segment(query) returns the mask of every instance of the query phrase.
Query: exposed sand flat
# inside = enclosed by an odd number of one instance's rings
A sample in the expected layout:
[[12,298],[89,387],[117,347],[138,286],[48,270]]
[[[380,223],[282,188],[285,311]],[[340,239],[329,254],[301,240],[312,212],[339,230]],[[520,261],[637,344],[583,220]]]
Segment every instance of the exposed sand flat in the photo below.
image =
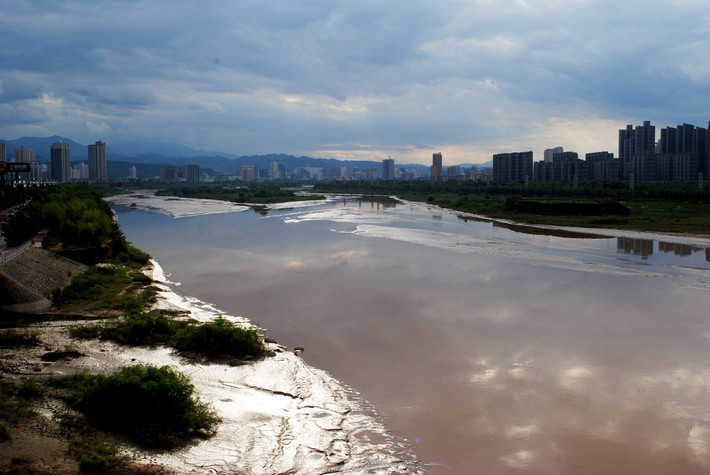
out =
[[127,206],[135,205],[136,209],[153,210],[177,218],[207,214],[236,212],[248,210],[249,208],[245,206],[223,201],[204,199],[183,198],[163,196],[155,196],[155,190],[146,190],[144,191],[138,191],[128,194],[117,195],[105,198],[105,200],[112,204]]

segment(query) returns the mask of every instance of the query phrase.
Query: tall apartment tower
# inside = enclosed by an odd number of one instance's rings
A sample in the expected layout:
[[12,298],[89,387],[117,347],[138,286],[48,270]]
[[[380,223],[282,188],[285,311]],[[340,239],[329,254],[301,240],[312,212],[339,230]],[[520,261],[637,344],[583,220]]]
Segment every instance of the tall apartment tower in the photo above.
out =
[[4,143],[0,143],[0,161],[2,162],[6,162],[6,143],[2,142]]
[[698,127],[688,124],[684,124],[676,127],[667,127],[661,130],[661,137],[659,143],[659,153],[669,155],[684,155],[688,157],[693,161],[697,155],[698,168],[698,172],[703,173],[704,178],[708,176],[709,169],[708,164],[709,151],[708,146],[708,129]]
[[557,147],[550,149],[546,149],[544,152],[544,163],[552,163],[553,161],[553,157],[554,155],[559,153],[563,153],[564,151],[563,147]]
[[269,171],[269,178],[272,180],[277,180],[281,178],[279,171],[279,166],[278,162],[274,161],[273,160],[270,164]]
[[95,144],[88,146],[89,166],[89,181],[107,181],[106,158],[106,144],[98,140]]
[[443,160],[442,153],[438,152],[433,154],[433,160],[431,168],[431,179],[435,179],[443,176],[443,171],[442,162]]
[[395,161],[389,158],[382,161],[382,180],[395,180]]
[[521,152],[493,154],[493,181],[498,182],[526,182],[533,179],[533,151]]
[[51,164],[52,180],[61,183],[68,183],[71,179],[70,156],[70,144],[59,141],[51,145]]
[[32,181],[39,181],[40,178],[39,173],[39,165],[36,161],[35,154],[35,149],[26,147],[16,147],[14,153],[14,161],[20,163],[30,163],[30,174],[24,173],[20,175]]
[[619,157],[622,161],[638,155],[642,155],[646,153],[653,153],[655,150],[655,126],[651,126],[650,121],[644,121],[643,126],[636,126],[634,129],[632,125],[627,125],[627,128],[619,130]]
[[655,126],[651,126],[650,121],[644,121],[643,125],[634,127],[631,125],[627,125],[626,129],[619,130],[619,140],[620,178],[627,181],[633,172],[635,180],[645,180],[645,175],[652,175],[656,173],[652,170],[653,161],[652,157],[655,153]]
[[199,165],[191,164],[186,164],[184,170],[184,177],[187,182],[192,183],[196,183],[200,182],[200,169]]

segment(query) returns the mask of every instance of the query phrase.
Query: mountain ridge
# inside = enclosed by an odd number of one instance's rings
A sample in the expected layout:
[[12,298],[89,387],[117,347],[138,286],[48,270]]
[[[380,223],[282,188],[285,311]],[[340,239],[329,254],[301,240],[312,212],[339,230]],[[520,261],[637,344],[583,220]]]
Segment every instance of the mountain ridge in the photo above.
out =
[[[295,168],[311,166],[345,167],[351,170],[355,168],[381,168],[381,161],[375,160],[360,161],[356,160],[341,160],[334,158],[319,158],[304,156],[297,157],[289,154],[279,153],[247,156],[215,151],[197,150],[184,145],[171,143],[145,141],[127,142],[107,143],[107,162],[130,162],[131,164],[183,166],[189,164],[195,164],[223,173],[234,174],[239,173],[242,165],[253,165],[258,168],[268,168],[271,162],[276,161],[283,164],[289,171]],[[14,155],[14,149],[22,146],[35,149],[35,154],[38,161],[47,163],[50,159],[50,149],[52,144],[58,141],[69,143],[72,162],[88,160],[88,146],[58,135],[53,135],[48,137],[33,137],[25,136],[20,138],[0,141],[6,143],[8,159]],[[400,163],[396,166],[428,172],[429,165]],[[475,166],[487,166],[484,164]]]

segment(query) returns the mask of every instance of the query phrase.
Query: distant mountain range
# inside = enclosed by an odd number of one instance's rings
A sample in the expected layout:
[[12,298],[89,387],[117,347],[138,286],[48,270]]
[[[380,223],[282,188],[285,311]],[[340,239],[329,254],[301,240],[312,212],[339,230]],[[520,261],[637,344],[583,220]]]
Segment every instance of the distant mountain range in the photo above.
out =
[[[381,161],[362,161],[315,158],[303,156],[299,157],[285,154],[274,154],[250,156],[244,156],[214,151],[197,150],[178,144],[151,142],[118,142],[107,144],[107,168],[109,177],[127,177],[130,166],[136,166],[138,177],[151,177],[156,175],[160,165],[168,165],[183,166],[187,164],[195,164],[218,173],[239,174],[242,165],[251,165],[266,169],[274,161],[281,163],[290,171],[299,167],[345,167],[351,170],[355,168],[365,169],[370,168],[380,169]],[[88,146],[79,143],[67,138],[55,135],[50,137],[26,137],[10,140],[0,140],[6,143],[8,158],[14,155],[14,149],[21,146],[33,148],[38,161],[47,163],[50,159],[50,148],[53,143],[60,141],[70,144],[71,161],[88,161]],[[430,166],[415,164],[397,164],[397,166],[428,173]],[[486,164],[478,164],[477,167],[491,167],[490,162]]]

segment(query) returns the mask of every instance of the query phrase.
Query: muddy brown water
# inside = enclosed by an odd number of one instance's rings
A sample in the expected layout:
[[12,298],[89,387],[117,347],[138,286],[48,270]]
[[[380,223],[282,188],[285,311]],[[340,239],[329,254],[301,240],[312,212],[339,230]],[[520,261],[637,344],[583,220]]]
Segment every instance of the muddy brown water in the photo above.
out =
[[304,347],[303,359],[356,389],[375,407],[393,433],[406,438],[433,473],[708,473],[710,467],[710,242],[701,239],[637,236],[596,239],[527,234],[423,206],[341,199],[328,203],[270,212],[265,216],[249,211],[176,218],[152,211],[115,206],[119,221],[129,240],[158,260],[179,292],[207,302],[230,314],[243,316],[267,329],[270,336],[289,348]]

